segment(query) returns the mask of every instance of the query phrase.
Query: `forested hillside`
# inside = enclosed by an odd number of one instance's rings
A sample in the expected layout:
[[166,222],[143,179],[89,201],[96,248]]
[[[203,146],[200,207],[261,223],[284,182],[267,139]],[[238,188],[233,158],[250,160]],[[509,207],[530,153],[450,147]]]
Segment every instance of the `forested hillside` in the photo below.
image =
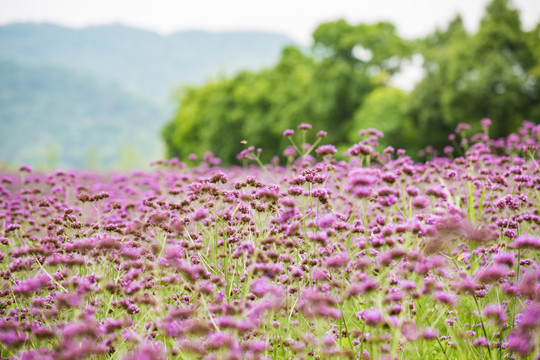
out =
[[112,80],[132,90],[162,101],[170,95],[171,88],[185,83],[198,84],[203,82],[211,76],[216,76],[223,73],[232,74],[241,69],[258,69],[264,66],[270,66],[278,59],[281,49],[293,41],[280,34],[249,32],[232,32],[214,33],[198,31],[178,32],[165,37],[153,32],[116,25],[72,29],[50,24],[15,24],[0,27],[0,59],[8,59],[27,64],[56,64],[93,74],[102,80]]
[[278,34],[245,32],[233,33],[182,32],[168,36],[118,25],[73,29],[47,24],[14,24],[0,27],[0,127],[0,163],[22,164],[27,163],[35,166],[83,167],[144,166],[150,161],[163,156],[163,146],[159,136],[160,129],[171,116],[173,107],[172,96],[174,89],[187,84],[196,84],[244,69],[256,69],[273,64],[278,58],[282,47],[292,42],[286,37]]
[[80,167],[87,166],[94,167],[127,166],[132,165],[141,166],[161,155],[161,144],[157,135],[166,115],[159,106],[146,99],[128,92],[115,85],[105,85],[86,75],[82,75],[64,68],[49,66],[27,67],[4,61],[0,63],[0,114],[2,131],[0,131],[0,153],[4,159],[16,164],[28,163],[39,164],[50,167]]

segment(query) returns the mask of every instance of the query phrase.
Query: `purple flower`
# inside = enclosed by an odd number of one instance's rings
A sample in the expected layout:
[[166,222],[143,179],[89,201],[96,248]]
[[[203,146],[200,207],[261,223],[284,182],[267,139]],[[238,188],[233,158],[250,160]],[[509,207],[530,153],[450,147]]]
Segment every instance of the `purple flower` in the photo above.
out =
[[205,208],[199,208],[193,215],[193,220],[195,221],[199,221],[206,218],[209,214],[209,211]]
[[486,317],[491,318],[497,321],[498,324],[501,325],[506,322],[507,318],[504,308],[501,305],[497,304],[489,304],[484,307],[483,313]]
[[528,356],[534,348],[534,340],[532,339],[530,334],[524,333],[518,331],[514,331],[509,334],[507,338],[508,344],[508,348],[513,351],[517,353],[519,356],[524,357]]
[[438,331],[435,329],[431,327],[427,327],[422,330],[422,337],[427,340],[432,340],[437,338],[438,336]]
[[456,306],[457,302],[457,297],[453,294],[440,291],[442,292],[438,292],[435,294],[435,298],[440,302],[450,306]]
[[211,349],[216,350],[223,347],[232,348],[235,343],[235,341],[233,337],[227,333],[223,332],[217,332],[210,334],[208,338],[208,342],[207,346]]
[[485,347],[489,346],[489,342],[485,337],[475,338],[473,345],[477,347],[479,346],[484,347]]
[[329,271],[323,268],[314,268],[312,271],[312,276],[313,280],[320,281],[326,280],[330,279],[330,276]]
[[157,226],[169,220],[170,216],[171,215],[167,212],[161,211],[158,211],[151,213],[148,219],[151,224]]
[[505,252],[507,253],[499,253],[493,256],[494,263],[506,265],[511,268],[516,264],[515,254],[510,252]]
[[337,150],[334,145],[320,145],[316,150],[316,154],[321,157],[327,156],[328,155],[332,155],[336,153],[338,151]]
[[515,239],[510,246],[513,248],[518,249],[531,249],[540,250],[540,237],[531,235],[521,235],[516,238]]
[[374,326],[375,325],[380,324],[382,320],[382,316],[381,311],[375,308],[368,308],[370,309],[365,309],[357,313],[357,317],[361,320],[362,320],[368,325]]
[[369,186],[373,184],[377,181],[377,177],[375,172],[369,169],[363,170],[365,169],[358,169],[358,170],[351,172],[349,176],[348,183],[351,186]]
[[294,134],[294,130],[290,129],[286,129],[288,130],[284,130],[283,135],[285,137],[289,137],[293,135]]
[[17,348],[23,345],[27,338],[25,334],[16,331],[11,329],[5,329],[1,330],[0,331],[0,342],[5,345],[8,349],[11,348]]
[[319,244],[322,246],[326,246],[327,245],[329,241],[327,233],[322,231],[320,231],[314,234],[312,233],[308,233],[308,235],[307,235],[310,240]]
[[447,194],[441,186],[428,186],[425,191],[427,195],[429,195],[433,196],[437,198],[442,198],[440,199],[446,200],[447,196]]
[[249,349],[255,353],[260,353],[266,350],[266,342],[262,340],[254,339],[250,341],[249,345]]
[[13,286],[12,290],[16,294],[20,293],[26,296],[30,296],[33,293],[43,288],[47,288],[53,284],[49,276],[45,274],[41,274],[33,278],[28,279],[17,284]]
[[537,284],[539,283],[535,271],[527,271],[523,276],[520,281],[517,287],[518,292],[523,296],[531,298],[535,296]]
[[523,317],[519,323],[519,327],[528,331],[530,331],[536,328],[540,327],[540,305],[535,303],[531,303],[525,307],[522,312]]
[[282,288],[269,281],[267,277],[263,277],[253,281],[250,285],[250,289],[253,293],[259,297],[262,297],[268,293],[280,298],[283,294]]
[[491,119],[487,118],[483,118],[480,122],[483,130],[486,131],[492,123]]
[[297,152],[294,146],[290,145],[283,151],[283,156],[290,157],[290,156],[293,157],[297,155]]
[[165,360],[165,352],[161,343],[156,343],[146,342],[136,351],[132,354],[127,355],[123,360]]
[[375,280],[369,277],[366,278],[361,281],[362,291],[365,293],[372,291],[376,289],[380,286],[378,282]]
[[502,278],[506,276],[507,272],[506,266],[495,264],[479,270],[476,274],[477,279],[482,283],[490,283],[495,282]]
[[419,209],[423,209],[427,208],[430,204],[430,201],[428,196],[422,195],[423,196],[418,196],[412,199],[411,204],[414,208]]
[[22,172],[30,173],[32,172],[32,168],[30,166],[26,165],[23,165],[19,167],[19,171]]
[[341,267],[345,265],[349,262],[349,257],[347,252],[343,252],[333,257],[328,258],[326,261],[326,266],[330,267],[331,268],[336,268]]
[[336,216],[333,214],[327,214],[329,215],[322,216],[318,218],[318,222],[319,226],[325,229],[330,228],[334,223],[336,219]]
[[466,123],[459,123],[456,128],[455,131],[455,132],[459,134],[459,133],[470,130],[471,129],[471,125]]
[[302,124],[298,125],[298,129],[301,130],[305,130],[303,131],[310,130],[312,129],[312,125],[307,123],[300,123]]

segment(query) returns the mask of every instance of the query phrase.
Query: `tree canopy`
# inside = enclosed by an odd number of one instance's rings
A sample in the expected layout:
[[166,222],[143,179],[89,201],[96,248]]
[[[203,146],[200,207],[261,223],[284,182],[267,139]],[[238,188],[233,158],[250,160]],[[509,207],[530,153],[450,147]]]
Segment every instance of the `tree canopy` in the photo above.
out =
[[[412,41],[401,38],[393,24],[386,22],[353,25],[341,20],[320,24],[313,33],[313,48],[307,53],[292,45],[284,49],[277,65],[258,72],[242,72],[231,78],[218,78],[199,87],[186,87],[178,91],[178,111],[163,132],[169,156],[185,158],[191,153],[215,152],[226,163],[234,163],[236,155],[245,147],[244,142],[267,150],[266,160],[285,149],[282,131],[302,123],[311,123],[316,130],[328,130],[327,142],[338,146],[356,140],[359,129],[375,127],[386,133],[381,145],[392,145],[410,149],[413,156],[421,147],[432,145],[440,149],[448,143],[447,135],[460,123],[478,124],[480,119],[487,117],[493,119],[492,136],[502,136],[514,131],[523,120],[540,121],[540,24],[531,31],[523,31],[518,11],[506,0],[492,0],[488,5],[477,32],[472,34],[466,31],[459,15],[444,29],[438,29],[426,37]],[[410,93],[391,87],[390,79],[414,53],[423,56],[424,77]]]
[[425,60],[424,67],[426,76],[415,88],[410,95],[407,112],[414,120],[416,127],[426,136],[429,132],[430,137],[420,136],[426,141],[430,141],[440,148],[446,141],[444,134],[448,134],[461,122],[471,123],[479,128],[479,120],[486,117],[492,120],[491,136],[502,137],[517,129],[523,120],[538,121],[539,92],[538,74],[533,71],[539,60],[538,53],[534,54],[535,43],[538,39],[538,31],[527,32],[522,29],[518,11],[510,6],[507,0],[493,0],[486,8],[485,14],[476,33],[468,35],[459,16],[453,20],[445,31],[440,30],[420,41],[418,47]]

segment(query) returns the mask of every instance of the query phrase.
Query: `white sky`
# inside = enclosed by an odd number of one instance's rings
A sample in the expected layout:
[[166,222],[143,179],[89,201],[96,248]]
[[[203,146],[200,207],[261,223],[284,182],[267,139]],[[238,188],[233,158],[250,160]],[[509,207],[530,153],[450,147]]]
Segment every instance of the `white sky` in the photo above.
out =
[[[368,23],[384,20],[393,22],[402,36],[410,38],[424,35],[432,31],[436,26],[443,27],[459,12],[462,16],[466,26],[470,31],[475,29],[488,0],[333,0],[329,1],[309,0],[145,0],[0,0],[0,24],[19,22],[51,22],[72,27],[117,23],[156,31],[165,34],[181,30],[208,30],[212,31],[233,30],[257,30],[284,33],[303,45],[309,45],[312,31],[321,22],[344,18],[353,23],[363,22]],[[521,18],[526,29],[530,29],[540,21],[540,0],[513,0],[513,4],[521,10]]]

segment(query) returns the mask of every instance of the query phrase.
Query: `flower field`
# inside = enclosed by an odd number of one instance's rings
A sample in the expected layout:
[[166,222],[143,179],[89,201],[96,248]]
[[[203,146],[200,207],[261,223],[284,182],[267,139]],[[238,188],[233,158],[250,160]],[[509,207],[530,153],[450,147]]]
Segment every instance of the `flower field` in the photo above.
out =
[[340,155],[332,145],[318,145],[326,133],[313,133],[308,123],[283,133],[292,143],[285,153],[288,164],[258,164],[260,151],[250,147],[238,155],[246,166],[223,168],[211,153],[191,168],[176,160],[157,162],[153,171],[118,174],[104,174],[79,171],[39,173],[23,165],[17,173],[0,173],[0,358],[29,359],[364,359],[540,359],[540,179],[539,150],[540,126],[525,122],[519,131],[504,139],[488,139],[489,120],[482,120],[483,132],[470,136],[468,126],[462,125],[449,137],[457,143],[454,148],[447,147],[443,156],[426,151],[431,160],[424,163],[413,162],[404,151],[390,147],[376,152],[379,131],[363,130],[364,139]]

